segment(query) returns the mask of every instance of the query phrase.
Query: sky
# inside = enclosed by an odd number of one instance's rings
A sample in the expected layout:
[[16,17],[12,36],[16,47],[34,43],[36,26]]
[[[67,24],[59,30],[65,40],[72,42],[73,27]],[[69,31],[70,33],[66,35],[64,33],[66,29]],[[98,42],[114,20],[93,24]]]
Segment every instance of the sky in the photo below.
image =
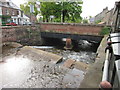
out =
[[83,11],[81,15],[83,17],[94,16],[101,12],[102,12],[103,9],[107,7],[108,7],[109,10],[113,8],[115,4],[115,1],[119,1],[117,0],[83,0],[83,4],[82,11]]
[[[82,10],[82,14],[81,15],[83,18],[86,17],[92,16],[93,17],[99,13],[102,12],[103,9],[107,7],[108,7],[109,10],[114,7],[115,1],[119,1],[117,0],[83,0]],[[13,2],[18,6],[21,4],[26,3],[24,2],[28,0],[10,0]]]

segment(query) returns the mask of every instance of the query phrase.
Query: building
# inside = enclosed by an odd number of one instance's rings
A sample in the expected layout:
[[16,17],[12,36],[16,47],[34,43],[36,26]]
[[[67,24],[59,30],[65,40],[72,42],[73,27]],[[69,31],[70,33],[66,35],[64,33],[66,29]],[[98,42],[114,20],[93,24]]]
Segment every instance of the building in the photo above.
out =
[[106,13],[102,21],[106,23],[108,25],[112,25],[112,23],[113,19],[112,21],[113,15],[113,9],[112,9],[107,12]]
[[5,23],[13,22],[19,25],[20,25],[24,24],[24,20],[25,21],[29,22],[29,18],[28,17],[24,15],[23,11],[21,11],[19,7],[18,7],[11,1],[0,0],[0,7],[2,11],[0,12],[2,12],[1,16],[2,22],[2,24],[7,24]]
[[94,23],[102,24],[111,25],[112,24],[113,12],[113,8],[110,10],[109,11],[107,6],[106,8],[104,8],[102,12],[98,14],[94,17]]
[[89,20],[90,25],[91,24],[94,24],[94,17],[91,17]]
[[6,0],[0,0],[2,2],[6,2]]
[[102,22],[104,18],[106,15],[106,14],[109,10],[108,11],[108,7],[107,7],[103,9],[103,11],[98,14],[94,17],[94,23]]
[[37,19],[35,15],[31,14],[32,15],[25,15],[30,18],[30,22],[32,23],[36,23],[37,21]]

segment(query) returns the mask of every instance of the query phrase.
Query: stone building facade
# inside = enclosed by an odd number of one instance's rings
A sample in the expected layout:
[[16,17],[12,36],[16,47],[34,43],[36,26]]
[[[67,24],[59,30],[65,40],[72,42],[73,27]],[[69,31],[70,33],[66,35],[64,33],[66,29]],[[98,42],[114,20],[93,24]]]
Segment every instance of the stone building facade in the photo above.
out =
[[94,23],[102,24],[111,25],[112,25],[112,20],[114,16],[113,15],[113,8],[110,10],[109,11],[107,6],[104,10],[103,8],[103,11],[95,16],[94,19]]
[[104,8],[102,12],[98,14],[94,17],[94,23],[100,22],[103,21],[104,17],[105,17],[107,12],[109,11],[107,6],[106,8]]

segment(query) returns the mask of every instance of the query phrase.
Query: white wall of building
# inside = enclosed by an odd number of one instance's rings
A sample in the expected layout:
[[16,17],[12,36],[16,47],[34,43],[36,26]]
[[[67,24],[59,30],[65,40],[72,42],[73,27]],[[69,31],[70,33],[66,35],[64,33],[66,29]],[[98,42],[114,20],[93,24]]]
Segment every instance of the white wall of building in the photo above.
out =
[[2,7],[0,7],[0,15],[2,15]]

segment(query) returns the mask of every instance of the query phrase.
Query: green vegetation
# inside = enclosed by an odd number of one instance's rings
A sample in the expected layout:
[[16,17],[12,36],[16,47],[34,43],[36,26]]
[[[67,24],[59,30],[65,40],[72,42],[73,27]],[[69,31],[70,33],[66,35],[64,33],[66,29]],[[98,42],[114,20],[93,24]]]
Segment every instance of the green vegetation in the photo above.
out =
[[88,22],[88,20],[87,19],[83,19],[83,24],[87,24]]
[[105,35],[110,33],[110,27],[107,27],[105,26],[100,33],[100,35]]
[[2,26],[6,26],[6,23],[8,23],[8,19],[12,18],[10,17],[12,16],[5,15],[1,15],[0,18],[2,18]]
[[39,12],[35,6],[35,2],[26,2],[28,3],[21,4],[20,7],[22,11],[24,11],[25,14],[30,15],[30,4],[34,5],[34,12],[33,13],[35,16],[40,13],[40,10]]
[[[39,14],[43,16],[43,21],[49,22],[51,21],[50,17],[51,15],[55,17],[54,18],[53,21],[56,22],[62,22],[60,21],[65,22],[74,22],[72,23],[76,22],[80,23],[82,21],[82,17],[80,15],[82,12],[82,6],[83,2],[81,1],[82,2],[75,1],[77,2],[41,2],[40,5],[41,9],[40,7],[40,11],[38,11],[36,7],[35,7],[34,8],[35,12],[32,14],[36,15]],[[27,2],[29,3],[21,4],[20,7],[24,12],[26,14],[30,14],[29,10],[30,11],[29,5],[32,4],[35,6],[35,4],[35,2]]]
[[95,23],[97,24],[101,22],[101,20],[97,20]]

